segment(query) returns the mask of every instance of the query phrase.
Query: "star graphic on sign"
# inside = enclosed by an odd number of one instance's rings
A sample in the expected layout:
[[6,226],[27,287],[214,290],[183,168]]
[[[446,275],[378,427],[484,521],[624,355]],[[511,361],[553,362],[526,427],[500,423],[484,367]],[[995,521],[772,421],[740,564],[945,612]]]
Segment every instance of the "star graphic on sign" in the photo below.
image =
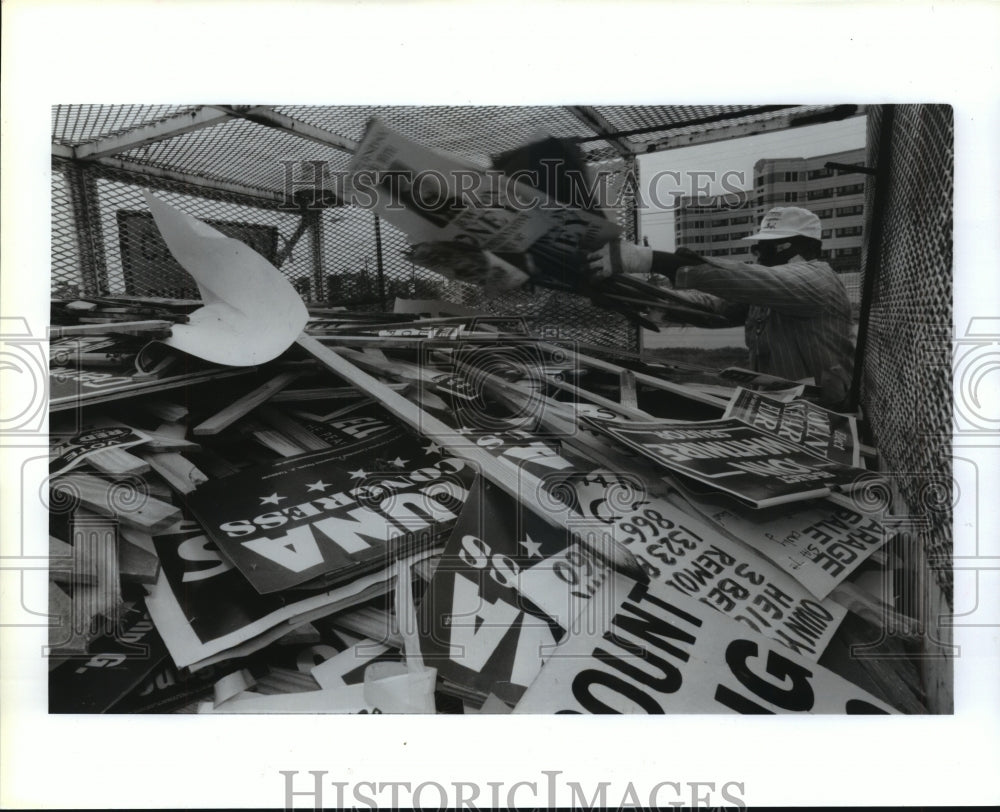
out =
[[390,464],[397,467],[403,468],[409,460],[403,460],[398,456],[394,460],[390,461]]
[[329,485],[321,480],[311,484],[307,484],[307,491],[317,491],[324,492],[327,487],[331,487]]
[[349,473],[352,479],[363,479],[368,476],[367,472],[360,468],[356,470]]
[[286,499],[286,497],[280,496],[279,496],[277,492],[265,497],[259,497],[262,505],[265,504],[270,504],[277,505],[279,501]]
[[440,453],[440,446],[432,442],[427,446],[422,449],[428,454]]
[[521,546],[525,547],[525,549],[529,558],[537,557],[542,558],[540,551],[541,544],[532,540],[529,535],[526,534],[526,540],[518,542]]

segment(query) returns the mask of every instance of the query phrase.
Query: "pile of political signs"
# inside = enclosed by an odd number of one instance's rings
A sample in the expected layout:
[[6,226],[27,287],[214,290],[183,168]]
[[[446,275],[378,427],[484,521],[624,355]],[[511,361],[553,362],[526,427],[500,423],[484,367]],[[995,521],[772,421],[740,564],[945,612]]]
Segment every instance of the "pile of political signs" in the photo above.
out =
[[[909,619],[896,612],[884,576],[894,565],[884,483],[865,463],[877,451],[861,446],[855,417],[826,411],[810,402],[811,388],[737,369],[719,371],[605,355],[553,337],[534,338],[519,320],[457,314],[445,302],[415,314],[308,310],[287,278],[248,247],[147,194],[147,204],[170,253],[199,286],[201,301],[87,298],[52,303],[49,494],[51,652],[49,703],[52,712],[545,712],[921,712],[922,692],[906,653]],[[562,261],[616,234],[603,215],[563,206],[477,208],[457,201],[443,221],[415,203],[420,189],[395,189],[396,197],[374,196],[376,209],[420,246],[474,242],[472,261],[490,266],[482,278],[499,289],[531,281],[559,288]],[[358,169],[439,168],[444,178],[456,165],[373,122],[351,162]],[[843,653],[857,643],[888,656],[851,659]],[[690,314],[664,299],[652,308],[664,318]],[[650,309],[629,306],[633,317],[652,319]]]
[[[342,361],[338,375],[297,344],[266,364],[222,367],[161,345],[156,362],[146,363],[150,334],[121,321],[146,303],[99,300],[54,303],[57,338],[51,342],[50,613],[62,620],[52,626],[51,712],[365,713],[742,712],[876,713],[921,710],[919,688],[909,675],[882,681],[833,656],[850,628],[879,639],[879,624],[904,622],[883,590],[892,526],[876,496],[882,480],[867,468],[854,417],[825,411],[802,397],[802,387],[751,389],[725,374],[679,366],[607,361],[566,342],[533,339],[515,322],[487,318],[313,312],[304,333]],[[194,303],[160,301],[158,317],[183,324]]]

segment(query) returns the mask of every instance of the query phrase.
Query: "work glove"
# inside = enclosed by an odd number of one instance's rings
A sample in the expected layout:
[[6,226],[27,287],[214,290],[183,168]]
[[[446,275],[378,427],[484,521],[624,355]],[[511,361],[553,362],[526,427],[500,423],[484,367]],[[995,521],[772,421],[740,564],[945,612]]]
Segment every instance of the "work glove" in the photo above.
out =
[[823,370],[817,383],[822,392],[820,405],[833,410],[838,410],[846,408],[848,404],[848,398],[852,382],[845,369],[839,364],[828,369]]
[[651,248],[635,245],[631,243],[615,240],[587,256],[585,267],[592,281],[598,281],[616,274],[635,274],[648,275],[652,267],[653,252]]

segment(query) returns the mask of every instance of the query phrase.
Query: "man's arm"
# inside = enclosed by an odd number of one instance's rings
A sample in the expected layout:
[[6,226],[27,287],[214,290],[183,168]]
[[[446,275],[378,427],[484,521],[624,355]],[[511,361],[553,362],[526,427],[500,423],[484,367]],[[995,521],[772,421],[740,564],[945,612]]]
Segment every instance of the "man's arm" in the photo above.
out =
[[725,317],[727,322],[719,327],[739,326],[745,322],[749,305],[734,301],[727,297],[697,290],[677,290],[674,283],[678,272],[685,266],[705,262],[701,257],[686,249],[680,249],[677,253],[660,251],[626,242],[616,241],[589,255],[587,264],[591,279],[596,282],[616,274],[626,274],[644,276],[655,274],[667,278],[672,293],[696,306]]
[[614,243],[591,257],[590,269],[599,276],[617,272],[634,273],[657,273],[669,278],[678,290],[694,289],[744,305],[758,305],[795,315],[812,316],[838,306],[840,290],[833,286],[839,284],[828,269],[801,260],[773,268],[751,263],[703,257],[683,248],[675,252],[665,252],[626,243]]
[[831,289],[831,271],[804,261],[794,261],[784,265],[773,267],[729,260],[709,258],[703,259],[701,264],[680,268],[676,273],[675,284],[678,289],[694,289],[723,296],[731,301],[769,307],[776,311],[809,316],[828,311],[837,305],[836,291]]
[[728,321],[728,325],[720,325],[721,327],[742,326],[746,319],[748,313],[749,305],[728,300],[728,299],[698,290],[679,290],[671,284],[670,289],[673,293],[687,301],[704,309],[725,317]]

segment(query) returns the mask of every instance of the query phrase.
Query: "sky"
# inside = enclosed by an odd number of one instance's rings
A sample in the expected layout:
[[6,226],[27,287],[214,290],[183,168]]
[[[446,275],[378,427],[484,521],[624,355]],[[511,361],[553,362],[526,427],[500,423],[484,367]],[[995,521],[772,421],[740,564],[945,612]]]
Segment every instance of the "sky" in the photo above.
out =
[[[640,237],[647,237],[653,249],[674,250],[674,217],[669,205],[673,195],[691,194],[694,181],[712,195],[727,192],[721,181],[725,175],[728,179],[728,192],[734,187],[751,189],[753,181],[752,171],[754,163],[761,158],[809,157],[865,146],[865,116],[857,116],[842,121],[669,150],[641,156],[639,160],[640,186],[645,190],[647,182],[659,172],[668,171],[680,174],[680,184],[671,176],[663,176],[656,185],[655,201],[651,195],[640,213]],[[713,173],[715,180],[705,176],[705,172]],[[657,207],[656,202],[664,203],[666,207]]]

